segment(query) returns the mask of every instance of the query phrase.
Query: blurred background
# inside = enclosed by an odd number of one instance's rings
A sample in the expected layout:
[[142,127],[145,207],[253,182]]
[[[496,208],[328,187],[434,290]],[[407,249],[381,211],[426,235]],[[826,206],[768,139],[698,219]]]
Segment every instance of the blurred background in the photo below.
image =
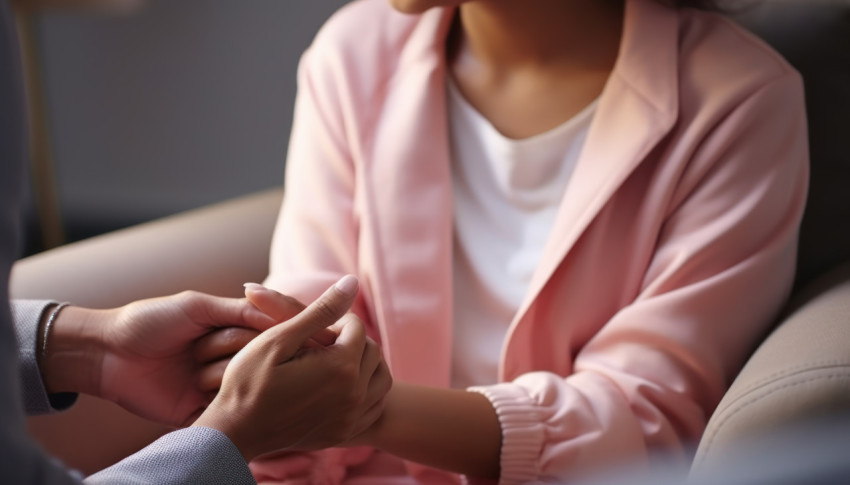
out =
[[61,7],[33,8],[32,2],[22,0],[20,24],[27,57],[36,144],[32,202],[26,218],[26,255],[42,249],[269,187],[281,186],[291,120],[298,58],[322,24],[345,0],[300,1],[284,0],[56,0]]

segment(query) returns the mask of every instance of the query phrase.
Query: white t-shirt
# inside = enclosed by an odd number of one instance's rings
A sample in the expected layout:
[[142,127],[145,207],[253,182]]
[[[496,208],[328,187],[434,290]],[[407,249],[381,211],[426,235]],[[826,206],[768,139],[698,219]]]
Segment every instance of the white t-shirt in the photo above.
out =
[[454,305],[452,386],[456,388],[497,383],[498,364],[507,330],[524,297],[549,235],[569,180],[581,151],[597,104],[595,101],[572,119],[546,133],[519,140],[509,139],[497,131],[487,119],[468,103],[454,83],[449,79],[447,91],[454,198],[454,230],[453,289]]

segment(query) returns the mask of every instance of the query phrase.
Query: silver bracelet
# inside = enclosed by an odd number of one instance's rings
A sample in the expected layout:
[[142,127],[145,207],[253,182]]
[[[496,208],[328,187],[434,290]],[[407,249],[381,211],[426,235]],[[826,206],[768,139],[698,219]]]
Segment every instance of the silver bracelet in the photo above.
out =
[[49,333],[61,310],[71,304],[67,302],[63,302],[58,304],[53,310],[45,324],[43,332],[42,353],[42,357],[45,357],[47,354],[47,350]]

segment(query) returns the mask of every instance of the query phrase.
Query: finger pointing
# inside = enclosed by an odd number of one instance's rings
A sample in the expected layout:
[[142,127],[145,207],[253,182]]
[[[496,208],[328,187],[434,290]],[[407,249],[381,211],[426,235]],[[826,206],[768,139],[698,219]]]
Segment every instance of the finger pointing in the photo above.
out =
[[342,278],[300,313],[289,320],[280,324],[266,332],[269,338],[274,339],[278,362],[290,359],[303,344],[315,334],[336,322],[348,312],[356,297],[359,284],[357,278],[351,275],[347,275]]

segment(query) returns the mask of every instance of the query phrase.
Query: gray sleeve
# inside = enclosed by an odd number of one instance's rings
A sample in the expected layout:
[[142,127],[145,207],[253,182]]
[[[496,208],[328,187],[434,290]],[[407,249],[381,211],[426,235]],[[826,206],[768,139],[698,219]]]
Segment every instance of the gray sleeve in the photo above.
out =
[[[67,470],[56,460],[46,455],[32,439],[26,428],[20,381],[20,360],[15,339],[15,332],[9,321],[10,316],[8,304],[8,300],[0,299],[0,482],[12,484],[49,484],[54,485],[80,483],[81,477]],[[49,406],[46,396],[42,405]]]
[[87,478],[84,483],[88,485],[94,485],[118,483],[130,485],[152,484],[163,485],[191,484],[228,485],[257,484],[239,451],[226,435],[214,429],[202,427],[192,427],[167,434],[144,449],[112,466]]
[[[214,429],[194,427],[170,433],[133,455],[85,480],[85,484],[207,484],[236,485],[256,483],[239,451],[226,435]],[[76,394],[46,394],[36,359],[38,345],[37,338],[38,326],[43,313],[55,302],[18,300],[11,303],[17,344],[20,382],[23,396],[18,397],[16,392],[3,393],[17,403],[3,403],[15,407],[23,401],[28,413],[48,413],[70,406],[76,398]],[[0,419],[0,477],[13,479],[8,483],[37,484],[80,484],[82,479],[80,474],[65,469],[60,462],[44,454],[26,433],[22,417],[15,419],[18,412],[5,413]]]
[[37,361],[37,356],[39,345],[37,339],[39,323],[45,310],[57,302],[47,301],[25,300],[13,300],[11,305],[19,355],[20,380],[23,394],[24,407],[27,414],[44,414],[67,409],[76,401],[77,395],[73,393],[60,393],[47,395]]

